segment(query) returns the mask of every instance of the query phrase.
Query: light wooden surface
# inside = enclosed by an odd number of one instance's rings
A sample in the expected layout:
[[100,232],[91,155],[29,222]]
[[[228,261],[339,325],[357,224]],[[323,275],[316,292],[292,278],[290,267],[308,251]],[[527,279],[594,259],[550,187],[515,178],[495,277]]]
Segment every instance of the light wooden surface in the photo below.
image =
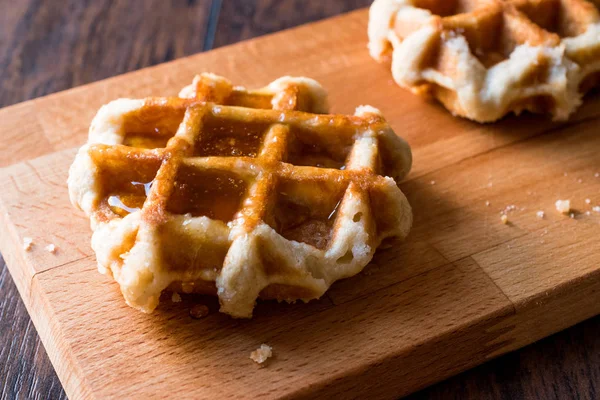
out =
[[[393,84],[387,67],[371,61],[365,48],[366,10],[316,24],[205,53],[6,108],[0,112],[2,127],[2,166],[22,161],[1,171],[0,216],[7,229],[0,231],[0,248],[69,398],[162,397],[167,393],[189,398],[218,397],[312,398],[316,396],[389,398],[406,394],[600,313],[600,255],[596,242],[600,229],[600,213],[584,213],[600,202],[600,163],[597,156],[600,146],[598,97],[592,97],[570,123],[560,126],[534,116],[513,117],[493,125],[480,125],[454,118],[440,107],[407,93]],[[400,246],[378,252],[370,266],[358,276],[336,284],[323,299],[302,306],[261,302],[252,321],[236,321],[216,312],[215,299],[203,298],[213,312],[205,319],[191,320],[187,309],[200,299],[186,298],[184,304],[165,304],[149,317],[126,307],[115,284],[96,272],[87,219],[69,205],[65,180],[75,149],[85,140],[88,124],[99,106],[119,96],[175,95],[197,73],[211,70],[249,87],[258,87],[281,75],[307,75],[320,81],[329,90],[334,112],[351,113],[356,105],[371,104],[380,108],[397,132],[413,146],[414,170],[401,186],[414,208],[415,226],[408,240]],[[262,343],[273,345],[275,356],[265,368],[258,368],[247,356]],[[574,220],[555,212],[554,201],[568,197],[577,211]],[[515,204],[508,226],[500,222],[499,210]],[[30,252],[23,252],[22,239],[29,235],[36,243]],[[59,248],[55,255],[43,250],[50,242]],[[547,212],[544,219],[535,218],[538,209]]]

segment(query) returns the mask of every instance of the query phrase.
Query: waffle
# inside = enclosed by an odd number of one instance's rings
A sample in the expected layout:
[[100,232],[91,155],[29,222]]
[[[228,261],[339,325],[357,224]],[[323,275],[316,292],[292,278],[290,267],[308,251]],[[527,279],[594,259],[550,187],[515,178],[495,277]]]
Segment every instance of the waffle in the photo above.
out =
[[581,104],[583,95],[597,84],[600,73],[600,1],[570,0],[375,0],[370,10],[368,34],[370,54],[377,60],[382,61],[390,58],[393,77],[398,84],[416,93],[437,98],[453,114],[481,122],[493,122],[511,112],[518,114],[525,110],[538,113],[549,113],[557,120],[565,120]]
[[252,91],[233,86],[226,79],[205,73],[173,98],[118,99],[102,107],[91,124],[88,143],[80,149],[70,170],[68,182],[71,201],[91,218],[92,242],[100,272],[112,274],[129,305],[148,313],[156,308],[163,290],[218,295],[222,311],[235,317],[251,317],[257,297],[291,302],[319,298],[334,281],[357,274],[369,261],[384,238],[405,238],[412,222],[411,208],[396,183],[411,169],[410,147],[394,133],[377,110],[368,106],[358,107],[354,116],[318,114],[327,111],[326,94],[319,84],[307,78],[280,78],[263,89]]

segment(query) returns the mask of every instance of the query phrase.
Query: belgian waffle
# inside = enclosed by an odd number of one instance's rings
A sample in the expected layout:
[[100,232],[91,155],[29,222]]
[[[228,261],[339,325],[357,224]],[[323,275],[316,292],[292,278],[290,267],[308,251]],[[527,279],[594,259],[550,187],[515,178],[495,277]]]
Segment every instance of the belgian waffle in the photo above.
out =
[[318,114],[327,110],[326,94],[318,83],[306,78],[280,78],[263,89],[249,91],[213,74],[202,74],[176,98],[118,99],[101,108],[91,124],[88,143],[80,149],[70,170],[68,182],[71,201],[91,218],[92,242],[100,272],[112,274],[129,305],[149,313],[156,308],[163,290],[217,294],[223,311],[235,317],[250,317],[257,297],[289,301],[319,298],[335,280],[358,274],[369,261],[384,238],[405,238],[413,219],[410,206],[395,182],[411,169],[410,147],[394,133],[376,108],[360,106],[353,116]]
[[581,103],[583,95],[596,84],[600,75],[600,1],[570,0],[375,0],[370,10],[369,31],[369,47],[371,55],[380,62],[390,57],[393,77],[398,84],[417,93],[435,97],[454,114],[481,122],[494,121],[511,112],[518,114],[523,110],[552,114],[556,120],[566,119]]

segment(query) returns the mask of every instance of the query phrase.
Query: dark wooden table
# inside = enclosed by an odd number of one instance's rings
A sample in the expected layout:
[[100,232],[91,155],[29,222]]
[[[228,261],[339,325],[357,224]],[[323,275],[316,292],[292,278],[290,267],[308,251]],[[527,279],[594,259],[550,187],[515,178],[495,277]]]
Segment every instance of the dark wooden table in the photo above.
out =
[[[0,106],[5,106],[72,87],[308,22],[317,20],[369,5],[372,0],[188,0],[184,1],[148,0],[111,1],[107,0],[0,0]],[[410,399],[600,399],[600,317],[596,317],[519,351],[512,353],[414,394]],[[66,396],[41,343],[5,265],[0,258],[0,399],[62,399]]]

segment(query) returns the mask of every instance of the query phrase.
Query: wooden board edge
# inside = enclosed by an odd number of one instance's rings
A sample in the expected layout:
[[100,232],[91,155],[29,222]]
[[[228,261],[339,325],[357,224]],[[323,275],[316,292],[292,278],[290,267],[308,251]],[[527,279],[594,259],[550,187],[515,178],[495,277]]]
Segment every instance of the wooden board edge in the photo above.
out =
[[83,376],[80,372],[69,371],[69,366],[77,365],[76,361],[71,355],[67,346],[57,346],[64,339],[51,310],[40,291],[35,290],[36,274],[30,276],[29,272],[33,271],[28,265],[22,245],[15,240],[16,234],[10,222],[6,220],[7,215],[2,201],[0,198],[0,224],[4,226],[0,231],[0,250],[20,296],[61,383],[71,399],[88,399],[93,397],[86,387],[80,383]]
[[51,305],[47,300],[43,290],[35,290],[38,283],[37,274],[33,278],[31,284],[31,295],[28,301],[23,300],[40,339],[60,381],[69,399],[73,400],[78,399],[92,399],[96,397],[90,389],[90,385],[85,383],[85,375],[76,357],[72,354],[71,347],[67,342],[63,334],[59,323],[56,318]]
[[[0,197],[0,234],[0,252],[11,275],[21,297],[26,304],[29,301],[31,292],[31,281],[33,277],[33,270],[26,259],[22,241],[17,232],[2,198]],[[0,173],[3,171],[0,168]]]
[[[42,291],[35,289],[38,275],[29,264],[21,239],[15,229],[2,199],[0,198],[0,244],[0,251],[7,267],[34,326],[61,383],[71,399],[89,399],[94,397],[81,382],[83,375],[80,371],[70,371],[70,366],[77,365],[76,360],[68,350],[69,346],[57,346],[64,339],[50,306],[43,296]],[[67,263],[54,268],[59,268],[71,263]]]
[[580,278],[569,281],[549,292],[538,294],[515,304],[516,313],[510,316],[491,329],[504,332],[497,340],[504,344],[490,355],[490,359],[519,349],[596,316],[600,314],[600,270],[595,270]]
[[[345,376],[339,376],[334,380],[335,386],[326,381],[321,385],[301,389],[293,394],[290,398],[299,399],[309,399],[317,397],[334,398],[341,395],[337,390],[338,386],[350,385],[359,378],[363,379],[365,375],[376,381],[391,370],[400,371],[409,364],[412,359],[416,363],[424,358],[422,352],[437,354],[442,360],[434,368],[445,368],[446,373],[427,376],[428,366],[423,366],[413,375],[407,375],[407,380],[403,380],[401,385],[392,379],[387,380],[402,389],[395,393],[399,398],[410,394],[504,355],[524,347],[600,314],[600,270],[596,270],[584,276],[567,282],[549,293],[538,293],[523,302],[513,303],[502,290],[496,286],[511,305],[494,311],[471,324],[442,335],[423,346],[392,355],[384,359],[362,367]],[[487,344],[489,351],[486,356],[480,357],[471,344],[481,341],[482,331],[484,337],[493,338]],[[447,346],[447,337],[453,334],[458,334],[458,341],[465,346]],[[473,261],[485,276],[493,283],[491,278],[470,256],[451,264],[461,263],[466,260]],[[361,394],[373,398],[388,398],[387,393],[383,393],[379,396],[371,392],[366,392]],[[433,270],[445,268],[441,265]]]

